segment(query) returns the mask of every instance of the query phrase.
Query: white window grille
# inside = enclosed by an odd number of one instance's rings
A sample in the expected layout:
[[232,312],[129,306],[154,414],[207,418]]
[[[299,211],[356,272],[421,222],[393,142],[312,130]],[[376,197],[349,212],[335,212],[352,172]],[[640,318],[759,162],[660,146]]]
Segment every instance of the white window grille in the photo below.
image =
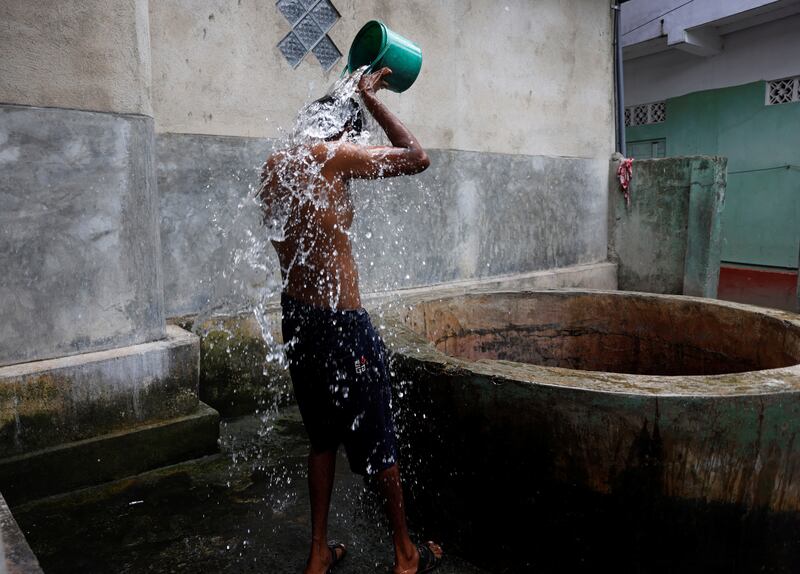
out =
[[650,117],[651,123],[660,123],[664,121],[666,117],[665,108],[665,101],[660,101],[662,102],[657,102],[650,105]]
[[664,122],[666,120],[665,101],[650,103],[626,107],[625,112],[625,126],[631,126],[646,125]]
[[795,77],[786,78],[769,81],[766,84],[766,105],[771,105],[794,102],[800,101],[800,75]]
[[634,125],[650,124],[648,111],[649,107],[648,105],[641,105],[633,107],[633,117]]
[[327,72],[335,65],[342,55],[327,33],[341,16],[330,0],[278,0],[276,6],[293,28],[278,44],[278,48],[292,67],[296,68],[308,53],[313,53],[322,68]]

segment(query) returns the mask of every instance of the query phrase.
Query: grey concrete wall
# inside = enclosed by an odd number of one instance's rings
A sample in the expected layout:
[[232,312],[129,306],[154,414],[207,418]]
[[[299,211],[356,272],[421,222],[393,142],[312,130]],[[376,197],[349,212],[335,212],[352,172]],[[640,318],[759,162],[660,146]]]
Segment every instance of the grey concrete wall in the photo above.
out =
[[[232,296],[234,288],[230,283],[220,284],[223,269],[230,267],[234,249],[242,248],[243,228],[232,221],[239,215],[238,203],[254,193],[250,187],[258,184],[261,164],[272,149],[273,143],[267,139],[202,136],[183,134],[161,134],[156,137],[157,174],[160,200],[161,233],[166,311],[168,316],[195,313],[207,307],[216,290],[226,289],[225,297]],[[242,265],[237,267],[247,283],[243,293],[253,295],[264,283],[266,274]],[[257,217],[249,217],[244,225],[254,230],[258,229]],[[232,238],[222,237],[223,232],[232,233]]]
[[[342,71],[352,37],[366,21],[376,18],[421,45],[425,61],[416,84],[404,94],[382,92],[381,96],[431,152],[433,166],[419,177],[353,186],[356,211],[353,240],[364,292],[379,292],[604,261],[607,251],[607,160],[613,149],[611,14],[608,0],[550,0],[538,1],[445,0],[440,2],[375,0],[331,0],[342,16],[328,33],[345,57],[327,73],[310,54],[293,70],[276,45],[292,28],[273,2],[192,0],[150,2],[150,20],[162,237],[167,315],[176,316],[210,309],[228,313],[244,311],[259,288],[277,278],[230,262],[250,255],[253,242],[241,232],[255,221],[235,205],[248,195],[274,139],[290,126],[299,107],[325,92]],[[272,250],[259,258],[278,270]]]
[[150,99],[150,39],[147,0],[60,0],[56,1],[2,0],[0,7],[0,102],[29,105],[144,114],[152,115]]
[[630,207],[626,203],[621,191],[611,192],[610,208],[609,258],[619,265],[619,288],[623,290],[716,297],[719,276],[721,212],[724,204],[727,159],[718,157],[695,156],[634,161],[630,192]]
[[[613,151],[612,56],[610,0],[437,0],[331,0],[342,16],[329,32],[332,39],[345,56],[356,32],[368,19],[382,19],[388,26],[420,44],[425,59],[417,83],[405,93],[381,95],[427,147],[533,155],[554,155],[607,158]],[[198,0],[161,0],[150,2],[153,64],[153,102],[157,131],[278,138],[280,127],[289,127],[300,105],[322,94],[344,68],[344,59],[326,74],[311,54],[294,70],[275,46],[291,29],[273,2]]]
[[[358,261],[362,292],[380,292],[446,282],[520,273],[601,261],[606,258],[608,162],[604,160],[430,150],[431,168],[419,176],[374,182],[358,182],[352,187],[356,214],[353,229],[354,252]],[[244,217],[234,206],[253,192],[251,186],[257,182],[261,164],[271,148],[270,140],[190,135],[164,134],[157,136],[158,178],[162,217],[161,230],[167,316],[196,313],[230,289],[233,304],[265,284],[265,272],[241,264],[236,286],[229,279],[218,284],[222,269],[230,269],[232,258],[240,256],[248,244],[240,224],[258,232],[257,210]],[[270,246],[266,246],[273,271],[278,264]],[[229,236],[222,237],[219,230],[227,227]]]
[[[0,295],[15,303],[2,308],[0,365],[141,342],[163,335],[158,245],[162,244],[169,315],[196,312],[227,285],[214,284],[216,272],[230,262],[230,245],[215,218],[233,213],[236,203],[247,194],[270,147],[269,139],[224,136],[276,136],[304,102],[324,91],[339,71],[323,72],[311,55],[293,71],[275,46],[290,27],[273,3],[170,0],[127,0],[115,4],[66,2],[50,9],[13,0],[1,4],[8,36],[0,46],[11,55],[1,69],[0,99],[28,104],[149,113],[150,67],[148,41],[152,46],[156,124],[161,132],[157,149],[161,234],[147,227],[156,196],[148,171],[153,155],[146,132],[148,119],[51,110],[8,108],[20,115],[0,149],[3,167],[13,174],[0,189],[14,207],[5,214],[1,248],[14,271],[0,281]],[[604,259],[606,239],[606,159],[612,144],[610,13],[607,0],[526,1],[448,0],[442,3],[336,0],[342,16],[330,33],[344,53],[356,30],[369,18],[379,18],[421,44],[426,58],[418,84],[404,95],[383,95],[432,151],[435,166],[421,177],[355,188],[358,217],[353,236],[365,291],[381,291],[595,262]],[[264,273],[247,275],[236,289],[250,294],[264,282]],[[168,132],[223,134],[211,137]]]
[[46,108],[0,106],[0,260],[0,365],[37,360],[144,342],[165,336],[155,170],[152,162],[153,132],[152,119],[142,116],[108,114]]
[[199,346],[197,337],[165,324],[158,197],[156,184],[154,125],[150,100],[149,0],[35,2],[0,0],[0,279],[0,479],[4,492],[18,501],[117,478],[213,451],[218,433],[218,414],[198,401]]
[[419,176],[384,182],[357,182],[353,190],[357,213],[353,228],[356,257],[360,264],[362,291],[373,292],[460,280],[556,268],[604,260],[606,253],[606,193],[607,161],[584,159],[469,152],[450,150],[431,150],[431,168]]
[[168,0],[149,3],[153,70],[153,106],[155,110],[167,315],[192,314],[224,302],[223,312],[239,312],[265,281],[265,272],[231,273],[231,260],[248,256],[248,240],[240,231],[254,222],[234,206],[249,193],[274,139],[290,126],[299,107],[326,91],[342,71],[352,37],[366,21],[376,18],[421,45],[425,61],[416,84],[404,94],[383,92],[381,96],[431,152],[433,166],[419,177],[353,186],[357,215],[352,234],[364,292],[378,292],[603,261],[607,250],[607,160],[613,149],[611,14],[608,0],[550,0],[538,1],[444,0],[440,2],[375,0],[332,0],[341,16],[328,33],[345,57],[327,73],[310,54],[293,70],[276,45],[292,28],[274,4],[243,0],[232,4],[208,0]]

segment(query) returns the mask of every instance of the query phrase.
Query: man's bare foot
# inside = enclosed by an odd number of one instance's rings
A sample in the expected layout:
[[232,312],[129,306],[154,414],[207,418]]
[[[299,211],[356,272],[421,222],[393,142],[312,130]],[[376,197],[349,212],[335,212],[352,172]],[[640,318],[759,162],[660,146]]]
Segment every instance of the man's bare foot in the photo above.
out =
[[413,553],[406,557],[396,556],[397,563],[393,569],[394,574],[420,574],[431,571],[438,566],[442,558],[443,554],[441,547],[433,542],[430,541],[413,549]]
[[338,563],[345,557],[347,550],[345,545],[340,543],[330,543],[325,550],[317,552],[312,552],[308,559],[304,574],[327,574],[332,566]]

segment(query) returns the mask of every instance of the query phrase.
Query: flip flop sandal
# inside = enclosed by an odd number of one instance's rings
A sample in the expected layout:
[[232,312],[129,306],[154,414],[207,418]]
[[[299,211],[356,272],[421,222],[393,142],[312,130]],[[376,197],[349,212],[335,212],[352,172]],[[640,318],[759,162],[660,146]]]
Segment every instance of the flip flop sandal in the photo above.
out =
[[[343,560],[346,555],[347,551],[345,544],[338,542],[331,542],[327,545],[330,551],[332,560],[331,563],[326,571],[326,574],[331,574],[335,566],[336,566]],[[336,549],[338,549],[342,551],[337,555]]]
[[430,572],[439,566],[442,560],[442,558],[435,555],[431,549],[430,546],[433,542],[429,542],[426,544],[421,544],[417,546],[417,548],[419,555],[419,560],[417,570],[417,574],[422,574]]

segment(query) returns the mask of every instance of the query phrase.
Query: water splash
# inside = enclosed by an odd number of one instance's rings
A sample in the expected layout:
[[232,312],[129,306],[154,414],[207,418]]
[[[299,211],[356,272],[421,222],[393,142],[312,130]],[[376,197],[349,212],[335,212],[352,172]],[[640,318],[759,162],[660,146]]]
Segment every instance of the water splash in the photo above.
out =
[[[290,129],[280,130],[281,136],[272,151],[273,162],[268,173],[263,173],[265,184],[272,177],[278,179],[278,186],[289,196],[280,201],[262,202],[260,197],[265,188],[254,177],[245,196],[210,194],[205,207],[210,215],[210,222],[218,243],[215,255],[203,270],[203,289],[208,296],[194,323],[194,331],[205,338],[210,332],[223,333],[229,345],[237,336],[230,317],[253,320],[264,343],[264,376],[270,379],[271,392],[258,408],[262,423],[261,436],[266,439],[273,430],[274,421],[291,390],[286,372],[282,378],[270,377],[266,371],[287,370],[285,351],[292,341],[280,342],[277,306],[277,297],[284,288],[292,265],[307,265],[320,237],[305,233],[295,259],[282,271],[272,243],[285,240],[292,211],[296,212],[304,208],[325,209],[329,204],[329,186],[321,174],[322,164],[313,154],[313,145],[345,131],[341,140],[362,144],[369,142],[370,130],[346,130],[353,117],[353,101],[358,99],[357,86],[364,69],[337,80],[324,98],[303,106]],[[250,464],[254,469],[267,463],[268,452],[227,446],[233,453],[233,465]],[[331,278],[323,275],[319,279],[323,287],[335,287]],[[338,303],[338,289],[332,288],[330,304],[335,308]]]
[[[310,258],[322,237],[313,233],[295,234],[301,237],[294,259],[282,270],[272,242],[283,242],[293,223],[292,214],[306,208],[321,210],[328,208],[331,200],[330,185],[321,174],[323,162],[315,154],[315,144],[342,134],[336,141],[365,145],[370,143],[385,144],[383,132],[366,113],[364,130],[350,129],[353,118],[353,101],[359,101],[357,86],[364,69],[338,80],[323,98],[303,106],[290,129],[280,130],[281,136],[272,151],[272,163],[264,174],[265,184],[273,177],[286,196],[283,201],[261,202],[266,187],[254,179],[245,196],[222,201],[217,197],[211,197],[206,207],[212,215],[211,223],[219,242],[218,253],[223,264],[216,270],[209,269],[205,283],[208,299],[195,324],[195,331],[202,336],[214,331],[226,333],[231,341],[236,337],[228,318],[251,316],[264,343],[264,374],[282,369],[284,378],[270,377],[271,392],[259,407],[261,444],[224,444],[231,455],[231,478],[244,466],[256,474],[277,466],[282,455],[269,447],[282,408],[291,392],[287,374],[286,349],[293,344],[292,340],[280,342],[277,297],[286,286],[285,282],[294,265],[313,266]],[[359,235],[351,229],[344,230],[350,240],[353,256],[359,269],[373,268],[376,258],[385,258],[380,264],[387,269],[386,280],[371,290],[391,291],[408,285],[410,275],[398,258],[393,265],[385,265],[386,249],[375,250],[377,240],[407,259],[405,238],[409,231],[389,214],[397,212],[393,180],[380,181],[380,193],[375,193],[375,182],[354,185],[351,193],[360,194],[361,207],[371,214],[371,226]],[[280,512],[295,499],[297,486],[289,488],[291,477],[303,473],[286,465],[283,472],[270,472],[263,499],[273,512]],[[363,516],[382,517],[374,493],[366,489],[360,492],[348,492],[347,497],[357,498],[351,506],[360,510],[350,518],[351,523],[363,522]],[[316,278],[318,289],[329,294],[329,307],[338,308],[340,294],[335,278],[323,273]],[[431,192],[417,182],[423,201],[418,204],[405,202],[401,209],[404,216],[424,215]],[[382,323],[382,312],[372,318],[377,327]],[[414,481],[413,475],[405,473],[406,482]],[[361,423],[358,417],[352,424],[356,427]]]
[[305,145],[315,142],[323,141],[343,133],[345,138],[356,143],[365,144],[369,142],[370,136],[369,131],[345,130],[353,116],[354,110],[353,103],[360,100],[357,89],[359,81],[367,69],[366,65],[351,74],[344,76],[335,83],[324,97],[314,101],[302,108],[295,120],[289,144],[294,147]]
[[[218,196],[210,196],[205,207],[210,214],[211,225],[219,241],[217,251],[223,264],[217,269],[205,268],[203,286],[208,293],[207,299],[195,322],[195,332],[205,336],[210,329],[228,330],[218,319],[252,313],[259,326],[262,337],[270,350],[267,360],[284,364],[284,352],[274,335],[275,325],[269,320],[271,304],[285,286],[272,244],[284,240],[290,217],[290,200],[263,203],[259,197],[264,188],[255,181],[249,185],[247,196],[221,202]],[[320,210],[328,206],[329,189],[321,175],[322,163],[312,155],[312,144],[341,132],[352,116],[350,101],[357,97],[357,84],[365,68],[338,80],[327,93],[327,102],[314,101],[304,106],[297,115],[291,130],[279,130],[282,136],[273,149],[274,164],[271,169],[280,186],[303,207],[306,203]],[[301,246],[292,265],[305,264],[318,239],[312,236],[311,241]],[[371,135],[368,129],[360,133],[345,132],[343,140],[365,144]]]

